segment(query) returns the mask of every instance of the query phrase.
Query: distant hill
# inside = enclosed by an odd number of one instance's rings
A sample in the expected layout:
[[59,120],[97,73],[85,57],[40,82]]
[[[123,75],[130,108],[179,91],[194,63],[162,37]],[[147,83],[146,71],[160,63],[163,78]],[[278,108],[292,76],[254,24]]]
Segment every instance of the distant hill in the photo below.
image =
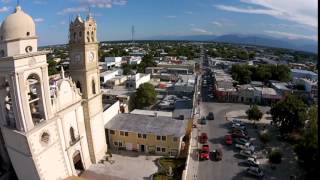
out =
[[179,36],[156,36],[148,38],[146,39],[149,40],[178,40],[201,41],[211,41],[231,43],[256,45],[272,47],[291,49],[309,52],[316,53],[317,53],[317,43],[316,41],[308,40],[294,40],[283,38],[277,38],[269,36],[263,35],[249,35],[231,34],[227,34],[225,35],[218,36],[212,35],[201,35]]

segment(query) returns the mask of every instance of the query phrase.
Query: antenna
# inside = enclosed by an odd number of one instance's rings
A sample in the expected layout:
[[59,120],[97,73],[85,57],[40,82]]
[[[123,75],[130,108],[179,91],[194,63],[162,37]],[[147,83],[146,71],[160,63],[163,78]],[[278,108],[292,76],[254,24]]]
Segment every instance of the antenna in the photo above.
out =
[[132,44],[134,44],[134,38],[135,30],[134,25],[132,25]]

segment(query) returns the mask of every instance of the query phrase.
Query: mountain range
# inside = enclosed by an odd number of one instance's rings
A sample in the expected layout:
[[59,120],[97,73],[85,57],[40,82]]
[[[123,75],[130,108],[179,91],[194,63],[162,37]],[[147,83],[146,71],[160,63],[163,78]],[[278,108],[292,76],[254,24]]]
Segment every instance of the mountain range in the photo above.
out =
[[227,35],[222,35],[218,36],[214,35],[191,35],[177,36],[173,35],[161,36],[156,36],[150,37],[144,40],[176,40],[199,41],[206,41],[223,42],[228,43],[243,44],[263,46],[281,48],[290,49],[308,52],[315,53],[317,53],[317,42],[315,41],[303,39],[296,39],[278,38],[265,35],[251,35],[231,34],[225,34]]

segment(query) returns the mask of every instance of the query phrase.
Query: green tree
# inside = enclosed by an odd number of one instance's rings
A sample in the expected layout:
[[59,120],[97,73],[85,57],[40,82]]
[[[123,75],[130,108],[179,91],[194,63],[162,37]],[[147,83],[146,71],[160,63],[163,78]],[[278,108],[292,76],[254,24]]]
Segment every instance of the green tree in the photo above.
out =
[[317,106],[312,106],[308,112],[308,117],[309,119],[308,126],[304,131],[302,140],[295,146],[295,150],[299,159],[300,163],[304,168],[307,172],[306,177],[307,175],[306,179],[314,179],[311,177],[316,177],[315,175],[319,172],[314,165],[318,163],[319,162],[318,141],[318,110]]
[[263,114],[260,110],[257,105],[254,105],[250,107],[246,112],[247,115],[249,120],[258,121],[262,118]]
[[132,71],[132,66],[129,64],[123,64],[122,66],[123,74],[126,75],[130,75]]
[[156,98],[157,94],[153,85],[149,83],[143,83],[145,84],[141,84],[137,90],[135,98],[135,103],[137,108],[143,108],[151,105],[155,103],[156,102]]
[[52,75],[59,73],[58,72],[56,68],[57,63],[55,61],[51,59],[49,59],[48,62],[48,72],[49,76]]
[[303,126],[306,119],[306,113],[307,107],[305,103],[300,99],[294,95],[290,95],[285,98],[285,99],[278,102],[272,105],[271,110],[272,119],[273,123],[279,126],[281,133],[290,133],[294,130],[300,130]]
[[139,73],[144,73],[146,68],[149,67],[153,67],[157,65],[155,61],[154,62],[154,58],[153,55],[149,54],[148,54],[146,55],[142,58],[142,60],[140,64],[139,64],[137,69]]

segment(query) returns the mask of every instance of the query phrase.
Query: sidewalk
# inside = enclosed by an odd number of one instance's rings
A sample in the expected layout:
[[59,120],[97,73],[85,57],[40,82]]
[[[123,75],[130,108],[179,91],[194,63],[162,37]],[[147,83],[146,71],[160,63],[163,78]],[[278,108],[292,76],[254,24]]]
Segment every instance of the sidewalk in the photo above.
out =
[[[189,164],[187,170],[187,175],[186,179],[189,180],[197,180],[197,176],[199,163],[198,158],[198,143],[197,139],[198,133],[198,128],[194,128],[192,129],[191,138],[191,146],[190,153],[188,159],[189,157]],[[194,119],[194,124],[196,124],[197,118]]]

